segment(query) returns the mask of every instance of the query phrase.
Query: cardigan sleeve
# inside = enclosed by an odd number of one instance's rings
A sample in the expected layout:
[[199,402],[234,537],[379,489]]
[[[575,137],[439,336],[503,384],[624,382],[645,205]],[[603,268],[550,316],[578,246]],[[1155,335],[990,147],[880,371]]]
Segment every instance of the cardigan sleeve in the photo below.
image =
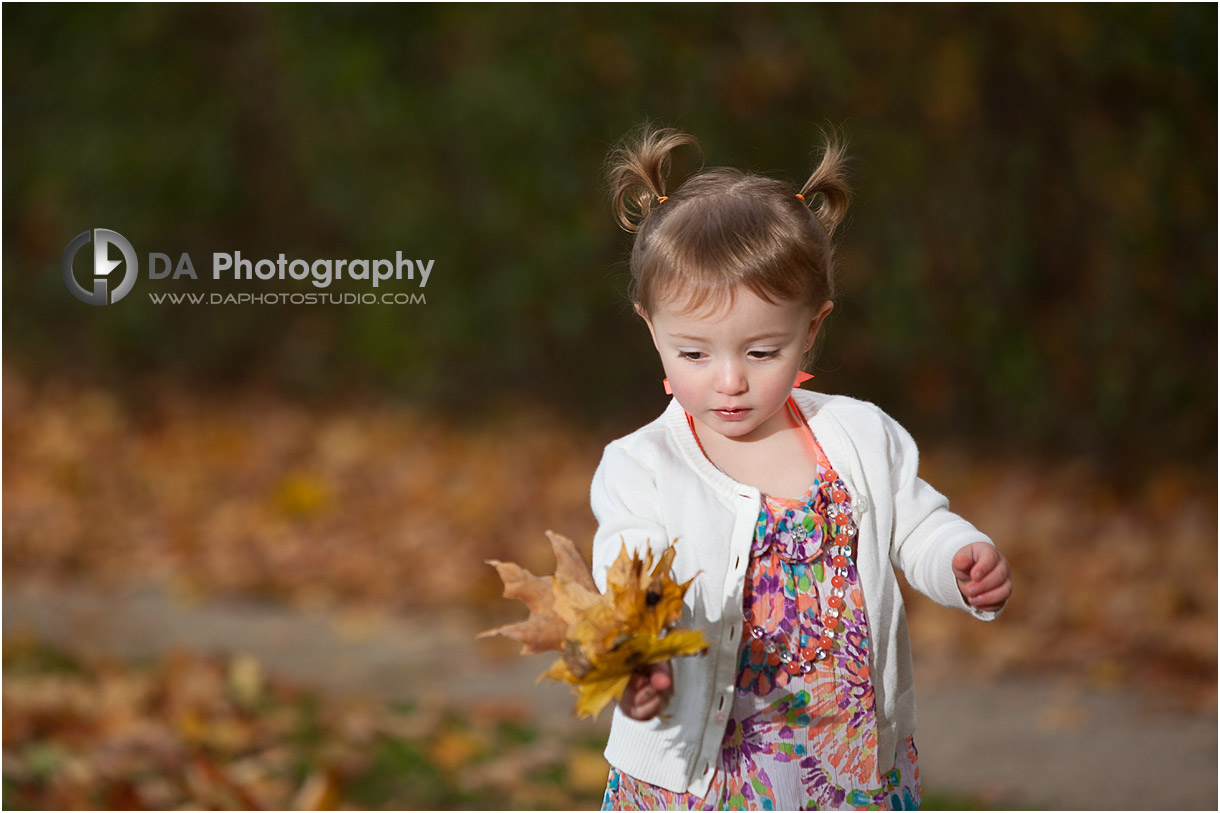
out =
[[958,550],[973,542],[995,543],[970,523],[950,510],[948,500],[918,476],[918,451],[914,440],[900,424],[882,413],[891,471],[893,495],[893,526],[891,562],[905,574],[913,587],[943,605],[964,610],[983,620],[992,620],[998,613],[977,610],[967,603],[958,589],[951,562]]
[[656,554],[668,545],[659,502],[655,471],[629,452],[622,444],[613,443],[606,447],[591,484],[590,503],[598,525],[593,541],[592,572],[599,589],[605,591],[605,574],[625,544],[629,552],[642,551],[650,547]]

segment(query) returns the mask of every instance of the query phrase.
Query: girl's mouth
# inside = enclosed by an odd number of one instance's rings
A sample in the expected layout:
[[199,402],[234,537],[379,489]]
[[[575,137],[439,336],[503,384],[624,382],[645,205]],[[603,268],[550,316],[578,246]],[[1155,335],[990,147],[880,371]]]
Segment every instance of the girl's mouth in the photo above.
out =
[[748,408],[724,408],[712,410],[714,413],[724,420],[733,421],[740,420],[747,416],[750,411]]

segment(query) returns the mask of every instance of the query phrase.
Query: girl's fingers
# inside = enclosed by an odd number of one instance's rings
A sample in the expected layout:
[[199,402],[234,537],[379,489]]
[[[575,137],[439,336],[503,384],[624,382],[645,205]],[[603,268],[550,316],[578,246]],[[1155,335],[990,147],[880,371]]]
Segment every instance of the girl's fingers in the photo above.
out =
[[662,709],[663,705],[662,698],[654,694],[641,697],[637,696],[636,701],[628,712],[628,716],[638,720],[647,720],[657,715]]
[[673,684],[672,671],[672,667],[668,661],[654,666],[648,676],[649,683],[652,687],[661,692],[671,689]]
[[961,581],[977,581],[996,568],[1003,559],[998,551],[991,545],[984,543],[971,543],[957,552],[952,561],[952,566],[956,577]]
[[999,562],[999,555],[995,548],[989,545],[982,544],[974,552],[974,563],[970,569],[971,579],[976,581],[980,580],[990,573],[994,572]]
[[998,586],[1008,579],[1008,573],[1006,568],[1001,567],[997,567],[972,581],[970,587],[971,592],[978,594],[991,590]]
[[640,720],[649,720],[656,716],[661,711],[661,704],[658,698],[654,698],[645,705],[641,711]]
[[968,550],[964,550],[958,552],[952,561],[952,566],[958,579],[968,579],[971,567],[974,561],[973,557]]
[[970,599],[971,605],[979,609],[987,611],[996,610],[1002,607],[1011,594],[1011,582],[1005,582],[999,586],[975,596]]
[[667,704],[672,693],[672,670],[667,662],[662,666],[655,666],[632,675],[621,702],[622,710],[628,717],[643,721],[653,718],[662,711]]
[[1006,559],[993,546],[983,543],[973,543],[959,550],[953,560],[953,567],[960,591],[973,608],[988,611],[997,610],[1002,607],[1012,592],[1011,571]]

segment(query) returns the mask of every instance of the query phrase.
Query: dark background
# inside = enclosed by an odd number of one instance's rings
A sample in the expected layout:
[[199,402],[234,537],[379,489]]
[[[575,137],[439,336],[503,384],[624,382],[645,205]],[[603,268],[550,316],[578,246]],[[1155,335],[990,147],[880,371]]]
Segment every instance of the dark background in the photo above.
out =
[[[858,198],[843,236],[839,298],[819,362],[817,386],[877,401],[925,438],[945,433],[1011,449],[1135,464],[1150,455],[1209,466],[1216,446],[1216,11],[1208,4],[1089,6],[375,6],[19,6],[5,9],[4,333],[6,361],[125,385],[149,376],[174,375],[222,388],[259,383],[296,399],[357,387],[429,405],[453,405],[470,396],[470,382],[503,399],[539,398],[588,418],[649,416],[657,410],[658,363],[625,301],[627,240],[611,219],[599,167],[611,143],[645,119],[686,129],[700,139],[706,160],[802,181],[810,169],[819,126],[839,127],[850,137]],[[154,306],[148,290],[223,290],[212,281],[141,284],[121,306],[92,310],[66,295],[57,272],[60,252],[77,232],[100,225],[122,232],[139,253],[189,251],[203,277],[212,251],[241,251],[245,257],[392,257],[395,249],[436,260],[426,307]],[[303,282],[244,290],[317,290]]]

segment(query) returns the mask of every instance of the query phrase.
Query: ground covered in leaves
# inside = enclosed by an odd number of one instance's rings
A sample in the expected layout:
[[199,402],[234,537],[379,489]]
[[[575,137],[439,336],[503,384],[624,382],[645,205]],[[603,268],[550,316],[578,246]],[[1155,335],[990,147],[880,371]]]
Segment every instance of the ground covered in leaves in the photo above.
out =
[[[496,706],[390,705],[314,693],[264,678],[257,663],[245,657],[227,659],[177,654],[144,665],[75,658],[27,641],[6,644],[4,662],[3,806],[5,810],[178,809],[300,810],[343,809],[399,810],[428,809],[590,810],[599,808],[609,767],[601,756],[602,736],[564,737],[539,729],[519,711]],[[966,795],[934,792],[924,794],[924,810],[986,809],[994,806]]]
[[144,666],[77,659],[33,645],[8,645],[4,658],[3,803],[4,809],[548,809],[597,808],[608,772],[599,740],[566,741],[544,736],[528,721],[490,706],[457,711],[441,706],[392,706],[307,692],[265,679],[256,661],[240,657],[227,660],[180,654]]
[[[514,561],[538,573],[554,567],[546,528],[571,536],[587,559],[594,528],[587,488],[604,443],[630,426],[599,436],[531,408],[457,420],[392,403],[355,403],[311,408],[259,393],[219,395],[164,386],[130,396],[58,382],[36,384],[9,363],[4,378],[4,581],[117,588],[150,581],[189,596],[253,596],[294,606],[366,610],[391,616],[475,611],[491,627],[522,618],[521,607],[505,600],[489,558]],[[186,654],[143,665],[86,661],[7,642],[4,670],[4,807],[591,807],[605,778],[598,743],[568,743],[540,736],[528,723],[479,711],[379,706],[304,693],[266,681],[254,662],[203,660]],[[1175,696],[1198,707],[1215,706],[1217,566],[1215,470],[1178,470],[1165,462],[1105,473],[1081,460],[983,459],[925,444],[922,473],[1001,546],[1014,567],[1015,598],[998,622],[986,625],[911,595],[907,610],[921,673],[1059,672]]]

